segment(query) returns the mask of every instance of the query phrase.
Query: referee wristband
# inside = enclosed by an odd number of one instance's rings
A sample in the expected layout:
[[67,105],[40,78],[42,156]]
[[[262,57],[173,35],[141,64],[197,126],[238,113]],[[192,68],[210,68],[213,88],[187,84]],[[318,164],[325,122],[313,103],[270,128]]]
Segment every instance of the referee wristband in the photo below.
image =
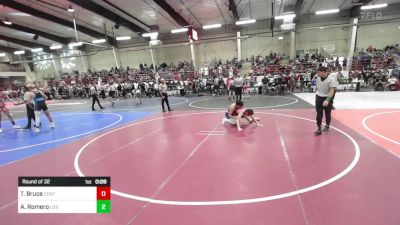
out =
[[332,99],[332,97],[328,96],[326,99],[326,101],[331,101]]

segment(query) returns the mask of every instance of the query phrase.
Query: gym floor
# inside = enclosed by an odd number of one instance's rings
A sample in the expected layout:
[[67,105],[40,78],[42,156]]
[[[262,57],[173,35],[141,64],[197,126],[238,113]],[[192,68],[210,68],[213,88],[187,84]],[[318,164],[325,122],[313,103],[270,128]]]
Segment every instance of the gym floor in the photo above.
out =
[[[220,125],[223,112],[230,103],[226,97],[171,97],[170,102],[174,112],[161,113],[160,99],[145,99],[142,106],[137,107],[132,100],[120,100],[113,108],[105,101],[106,110],[91,112],[90,100],[53,101],[49,106],[57,126],[54,130],[48,128],[48,120],[44,118],[41,132],[13,130],[9,121],[2,121],[4,133],[0,135],[0,176],[2,180],[0,187],[0,216],[2,225],[38,224],[43,225],[99,224],[178,225],[241,225],[245,224],[260,225],[329,225],[333,224],[400,225],[399,207],[400,195],[400,181],[398,177],[400,170],[400,135],[399,131],[400,99],[397,92],[371,93],[337,93],[331,131],[317,137],[312,134],[316,127],[313,100],[314,94],[301,94],[281,96],[252,96],[245,100],[245,105],[255,110],[256,116],[260,117],[263,127],[245,126],[241,133],[232,125]],[[110,176],[112,191],[112,214],[54,214],[38,215],[17,213],[17,176]],[[24,106],[10,108],[19,125],[24,126],[26,122]]]

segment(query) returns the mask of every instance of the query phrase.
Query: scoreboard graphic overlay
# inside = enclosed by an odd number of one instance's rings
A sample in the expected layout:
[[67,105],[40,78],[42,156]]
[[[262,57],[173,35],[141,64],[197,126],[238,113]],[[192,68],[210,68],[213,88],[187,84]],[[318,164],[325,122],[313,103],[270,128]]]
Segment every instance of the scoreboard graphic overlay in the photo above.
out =
[[18,177],[18,213],[111,213],[111,190],[110,177]]

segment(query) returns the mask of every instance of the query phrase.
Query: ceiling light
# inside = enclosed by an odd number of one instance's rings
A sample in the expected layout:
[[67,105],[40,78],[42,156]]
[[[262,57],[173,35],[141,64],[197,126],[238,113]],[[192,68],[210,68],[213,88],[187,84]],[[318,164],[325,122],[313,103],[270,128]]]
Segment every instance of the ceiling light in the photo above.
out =
[[72,7],[71,4],[67,10],[69,12],[73,13],[75,11]]
[[132,38],[129,36],[122,36],[120,37],[116,37],[117,42],[118,41],[129,40]]
[[12,25],[12,22],[7,19],[6,19],[2,22],[7,25]]
[[51,51],[52,50],[61,49],[62,47],[62,45],[58,45],[57,44],[50,46]]
[[39,36],[40,35],[36,34],[33,36],[33,40],[38,40]]
[[31,52],[42,52],[43,50],[43,48],[34,48],[36,49],[31,49]]
[[283,37],[281,36],[277,38],[280,40],[283,40]]
[[215,24],[211,25],[207,25],[203,26],[203,29],[208,29],[219,28],[223,25],[219,24]]
[[188,30],[188,28],[183,28],[179,29],[171,30],[171,33],[178,33],[187,32]]
[[95,39],[97,40],[93,40],[92,43],[95,44],[105,43],[107,41],[104,39]]
[[389,5],[386,3],[382,3],[384,4],[379,4],[371,5],[361,6],[361,10],[366,10],[380,8],[386,7]]
[[21,51],[15,51],[14,54],[16,55],[20,55],[25,53],[25,51],[23,50],[19,50]]
[[76,43],[72,43],[68,44],[68,46],[71,50],[73,47],[82,46],[83,43],[81,42],[74,42]]
[[329,10],[324,10],[316,11],[315,14],[318,15],[326,14],[337,13],[341,10],[337,9],[331,9]]
[[146,33],[142,34],[142,37],[156,37],[160,34],[158,32],[154,32],[152,33]]
[[19,12],[15,12],[13,13],[8,13],[9,15],[16,16],[17,16],[27,17],[32,16],[26,13]]
[[257,21],[254,19],[248,19],[250,20],[246,20],[238,21],[237,20],[236,25],[241,25],[254,23]]
[[0,57],[5,57],[6,55],[6,53],[0,53]]
[[114,26],[115,29],[119,29],[120,25],[116,23]]
[[276,20],[284,19],[282,20],[287,19],[292,19],[297,16],[294,14],[283,14],[285,15],[280,15],[275,17]]
[[152,40],[148,43],[152,46],[155,46],[160,45],[163,43],[159,40]]

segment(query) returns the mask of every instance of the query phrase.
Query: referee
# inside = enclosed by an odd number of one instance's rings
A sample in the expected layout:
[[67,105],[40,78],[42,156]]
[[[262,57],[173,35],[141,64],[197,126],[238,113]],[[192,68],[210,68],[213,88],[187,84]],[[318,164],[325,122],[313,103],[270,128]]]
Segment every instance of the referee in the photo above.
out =
[[100,103],[98,97],[98,91],[95,85],[96,84],[94,84],[90,86],[90,94],[92,98],[92,111],[96,111],[95,110],[94,106],[97,101],[98,106],[102,109],[104,109]]
[[166,84],[164,79],[161,79],[161,83],[159,85],[159,89],[160,95],[162,99],[161,103],[162,105],[162,111],[165,112],[167,111],[165,111],[164,102],[165,102],[168,108],[168,111],[172,111],[172,109],[170,107],[169,103],[168,96],[167,92],[168,88]]
[[[328,133],[331,120],[331,113],[333,102],[333,97],[337,83],[332,76],[328,76],[326,67],[321,66],[317,70],[318,77],[317,80],[317,87],[315,104],[317,115],[316,119],[318,128],[314,133],[316,135],[321,135],[323,131]],[[322,123],[323,113],[325,110],[326,127],[321,131],[321,125]]]
[[31,83],[30,83],[25,86],[24,85],[25,92],[23,98],[24,101],[18,103],[14,103],[14,105],[18,106],[16,105],[26,104],[27,115],[28,121],[27,125],[23,128],[21,129],[31,129],[31,120],[33,120],[35,125],[35,120],[34,107],[33,100],[35,96],[35,93],[31,91],[31,90],[35,88],[35,85]]
[[235,80],[234,81],[235,91],[236,101],[241,101],[242,99],[243,87],[244,81],[242,77],[238,74]]

